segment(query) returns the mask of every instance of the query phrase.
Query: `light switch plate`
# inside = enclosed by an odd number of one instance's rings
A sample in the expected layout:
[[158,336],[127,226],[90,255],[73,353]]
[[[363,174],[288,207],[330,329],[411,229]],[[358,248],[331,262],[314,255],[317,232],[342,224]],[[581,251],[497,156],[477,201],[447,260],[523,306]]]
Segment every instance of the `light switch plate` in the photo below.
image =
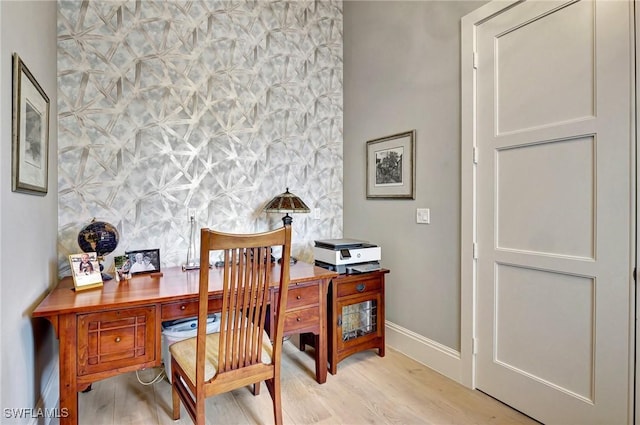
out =
[[418,208],[416,212],[416,223],[421,224],[429,224],[430,222],[430,209],[428,208]]

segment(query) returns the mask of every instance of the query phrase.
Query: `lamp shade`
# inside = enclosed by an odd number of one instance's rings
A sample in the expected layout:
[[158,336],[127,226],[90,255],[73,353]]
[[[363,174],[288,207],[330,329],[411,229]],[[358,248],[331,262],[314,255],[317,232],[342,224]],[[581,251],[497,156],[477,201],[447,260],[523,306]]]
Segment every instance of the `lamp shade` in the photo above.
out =
[[285,192],[275,197],[265,205],[264,211],[268,213],[309,213],[310,211],[309,207],[297,196],[289,192],[288,187]]

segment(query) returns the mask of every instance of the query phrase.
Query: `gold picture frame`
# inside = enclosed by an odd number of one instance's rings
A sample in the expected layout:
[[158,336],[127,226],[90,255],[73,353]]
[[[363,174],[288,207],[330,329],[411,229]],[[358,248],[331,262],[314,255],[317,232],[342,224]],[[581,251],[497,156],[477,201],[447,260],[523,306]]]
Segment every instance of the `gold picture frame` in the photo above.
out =
[[13,53],[13,94],[12,117],[12,191],[28,193],[45,196],[48,190],[48,160],[50,100],[40,85],[18,55]]
[[75,289],[77,291],[102,287],[103,283],[100,267],[97,257],[97,253],[93,252],[88,253],[70,254],[69,258]]

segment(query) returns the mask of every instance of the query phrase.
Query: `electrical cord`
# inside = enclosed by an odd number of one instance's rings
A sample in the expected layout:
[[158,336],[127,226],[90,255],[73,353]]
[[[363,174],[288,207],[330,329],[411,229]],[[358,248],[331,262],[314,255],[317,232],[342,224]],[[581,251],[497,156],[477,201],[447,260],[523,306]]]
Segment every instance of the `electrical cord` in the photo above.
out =
[[147,382],[142,381],[139,375],[139,371],[137,369],[136,372],[136,376],[139,383],[146,386],[154,384],[160,380],[165,376],[165,371],[164,367],[163,367],[155,378],[154,377],[151,381]]

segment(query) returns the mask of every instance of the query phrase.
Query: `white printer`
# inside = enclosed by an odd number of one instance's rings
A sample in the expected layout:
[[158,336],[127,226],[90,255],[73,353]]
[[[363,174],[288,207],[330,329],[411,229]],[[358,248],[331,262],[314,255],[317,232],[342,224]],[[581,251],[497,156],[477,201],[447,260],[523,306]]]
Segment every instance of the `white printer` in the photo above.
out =
[[362,240],[348,239],[330,239],[326,240],[316,240],[314,248],[315,265],[343,274],[346,273],[361,273],[368,272],[380,269],[381,251],[380,247]]

